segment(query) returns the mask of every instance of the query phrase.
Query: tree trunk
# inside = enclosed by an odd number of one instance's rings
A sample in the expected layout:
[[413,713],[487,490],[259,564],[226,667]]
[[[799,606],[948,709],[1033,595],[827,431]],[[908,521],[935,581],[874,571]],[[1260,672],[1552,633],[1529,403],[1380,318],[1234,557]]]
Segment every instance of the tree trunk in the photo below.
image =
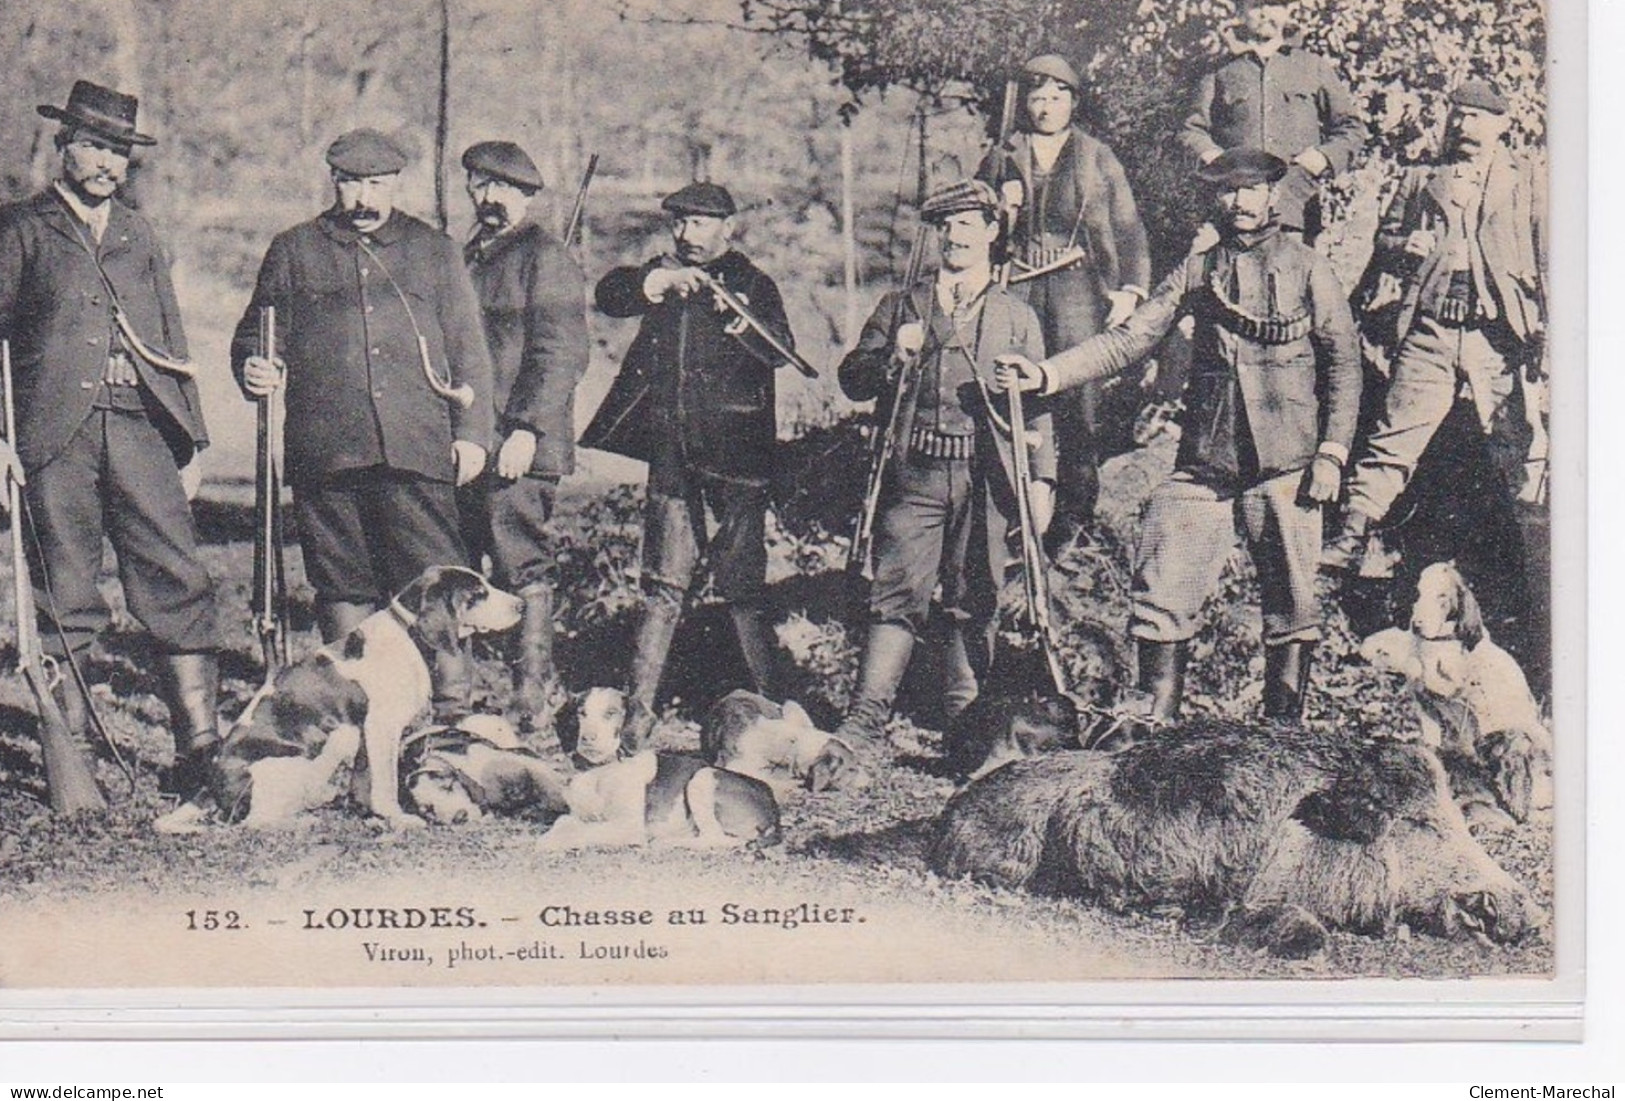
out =
[[850,123],[843,120],[839,128],[841,181],[840,190],[840,214],[843,262],[844,313],[842,336],[844,345],[851,346],[856,340],[860,323],[860,311],[858,299],[858,258],[853,195],[854,173],[853,137]]

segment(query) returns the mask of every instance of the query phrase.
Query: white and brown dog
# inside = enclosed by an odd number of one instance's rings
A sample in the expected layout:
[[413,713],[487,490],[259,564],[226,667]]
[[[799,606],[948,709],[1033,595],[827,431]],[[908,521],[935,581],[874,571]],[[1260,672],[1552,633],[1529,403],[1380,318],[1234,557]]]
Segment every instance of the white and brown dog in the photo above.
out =
[[557,820],[541,839],[542,848],[559,849],[664,843],[687,847],[771,846],[781,840],[779,810],[771,788],[760,780],[681,754],[644,750],[623,757],[620,734],[625,708],[624,694],[615,689],[593,688],[572,699],[560,713],[557,727],[562,748],[571,754],[578,771],[563,793],[570,812]]
[[261,827],[285,823],[352,790],[369,811],[393,826],[422,826],[423,820],[404,811],[399,800],[399,752],[407,726],[430,705],[434,655],[458,648],[471,635],[510,629],[520,621],[524,601],[492,586],[477,573],[460,567],[431,567],[386,606],[368,617],[349,633],[280,672],[273,684],[255,696],[226,737],[211,765],[209,786],[155,824],[161,832],[185,832],[211,820]]
[[1510,654],[1490,639],[1477,601],[1458,569],[1451,563],[1433,563],[1422,571],[1409,629],[1392,628],[1370,635],[1361,645],[1361,655],[1377,669],[1405,677],[1418,713],[1423,743],[1439,753],[1456,783],[1463,781],[1462,771],[1485,773],[1496,800],[1516,821],[1526,821],[1531,813],[1552,808],[1551,736],[1522,669]]
[[737,690],[722,698],[711,710],[701,727],[701,754],[711,763],[778,786],[801,785],[814,792],[829,790],[859,790],[873,779],[851,746],[844,741],[817,728],[805,711],[792,700],[782,705],[751,691]]
[[430,731],[411,739],[403,755],[405,800],[430,822],[450,825],[477,822],[489,815],[565,814],[569,808],[565,798],[566,776],[522,743],[510,722],[498,715],[473,715],[462,720],[457,726]]

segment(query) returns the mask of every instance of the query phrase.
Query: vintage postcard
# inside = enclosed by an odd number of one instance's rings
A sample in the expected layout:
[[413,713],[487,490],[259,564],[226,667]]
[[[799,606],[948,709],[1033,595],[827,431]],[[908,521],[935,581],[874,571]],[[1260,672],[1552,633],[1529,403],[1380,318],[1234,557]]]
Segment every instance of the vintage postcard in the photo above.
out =
[[252,1005],[377,1005],[453,1022],[484,1006],[667,1006],[773,1003],[785,1021],[851,1004],[973,1007],[986,1020],[1042,1004],[1062,1022],[1221,1002],[1305,1036],[1329,1019],[1426,1017],[1416,1037],[1571,1034],[1583,994],[1583,523],[1583,221],[1572,202],[1583,149],[1552,61],[1578,28],[1536,0],[1088,0],[967,5],[949,0],[471,0],[349,6],[61,0],[7,7],[0,271],[10,552],[0,566],[0,1018],[16,1033],[70,1006]]

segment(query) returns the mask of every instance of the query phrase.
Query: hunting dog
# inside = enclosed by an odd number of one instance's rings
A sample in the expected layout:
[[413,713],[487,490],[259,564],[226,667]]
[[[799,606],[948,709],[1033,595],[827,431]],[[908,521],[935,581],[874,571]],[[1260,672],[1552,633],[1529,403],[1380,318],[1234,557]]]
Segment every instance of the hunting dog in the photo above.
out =
[[479,821],[490,815],[565,814],[569,808],[565,798],[566,777],[520,741],[511,723],[498,715],[476,715],[465,718],[457,726],[430,731],[409,740],[403,756],[405,800],[430,822],[453,825]]
[[778,807],[771,788],[759,779],[712,765],[696,757],[647,749],[624,756],[619,735],[626,702],[620,690],[594,687],[573,698],[560,712],[557,725],[561,746],[570,753],[578,771],[563,793],[570,812],[557,820],[540,841],[544,850],[663,843],[689,847],[770,846],[782,840]]
[[776,785],[800,784],[812,792],[862,789],[873,779],[850,744],[818,729],[804,710],[792,700],[780,705],[759,694],[738,689],[723,697],[712,709],[701,726],[701,755],[712,764]]
[[185,832],[210,819],[256,827],[283,824],[352,790],[369,811],[396,828],[425,824],[402,808],[399,795],[399,753],[406,728],[431,702],[433,656],[459,648],[472,635],[510,629],[520,621],[523,600],[493,587],[477,573],[460,567],[431,567],[381,610],[370,615],[348,634],[281,671],[273,683],[255,696],[219,747],[206,788],[155,824],[161,832]]
[[1378,670],[1404,676],[1416,707],[1424,744],[1438,752],[1460,796],[1469,803],[1487,786],[1496,803],[1519,822],[1551,807],[1551,737],[1525,675],[1515,659],[1489,637],[1477,601],[1458,569],[1451,563],[1433,563],[1422,571],[1409,629],[1392,628],[1370,635],[1361,645],[1361,655]]

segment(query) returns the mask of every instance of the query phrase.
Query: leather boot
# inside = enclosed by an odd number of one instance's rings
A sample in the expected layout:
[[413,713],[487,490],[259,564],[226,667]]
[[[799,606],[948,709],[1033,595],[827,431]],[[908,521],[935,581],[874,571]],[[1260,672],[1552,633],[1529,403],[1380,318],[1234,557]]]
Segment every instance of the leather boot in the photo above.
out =
[[763,610],[755,606],[730,606],[729,610],[736,636],[754,691],[769,698],[776,698],[774,691],[775,640]]
[[323,644],[330,644],[353,629],[376,610],[373,605],[338,601],[321,601],[316,604],[315,613]]
[[945,720],[951,722],[964,712],[979,695],[980,682],[976,663],[973,661],[962,624],[956,622],[949,624],[945,633],[943,661],[944,669],[943,706]]
[[1328,572],[1347,572],[1358,567],[1364,558],[1371,525],[1371,519],[1363,513],[1351,508],[1346,512],[1340,532],[1324,547],[1320,562],[1321,569]]
[[167,701],[175,748],[174,764],[160,777],[160,789],[166,793],[188,797],[196,793],[207,781],[207,768],[220,741],[217,701],[219,680],[218,657],[212,652],[170,654],[167,658]]
[[870,627],[862,659],[859,681],[854,693],[853,702],[836,732],[838,738],[861,745],[874,745],[883,741],[885,725],[890,716],[893,702],[908,667],[914,643],[913,631],[899,624],[879,623]]
[[1265,680],[1263,688],[1263,714],[1266,719],[1295,723],[1302,721],[1314,646],[1314,642],[1294,641],[1265,648]]
[[437,651],[434,655],[431,671],[432,695],[431,699],[432,715],[436,722],[450,725],[467,717],[472,711],[472,702],[475,674],[475,665],[468,640],[452,650]]
[[654,706],[674,635],[681,615],[683,598],[681,593],[662,587],[646,596],[630,672],[626,714],[621,733],[621,745],[628,751],[637,752],[646,745],[654,725]]
[[522,728],[533,731],[549,727],[560,694],[558,678],[553,660],[554,625],[554,591],[550,584],[543,582],[525,586],[520,592],[525,604],[517,645],[518,649],[512,666],[513,682],[512,710],[517,716]]
[[1187,642],[1160,642],[1141,639],[1137,642],[1138,688],[1152,697],[1151,718],[1161,724],[1176,723],[1180,716],[1189,646]]

